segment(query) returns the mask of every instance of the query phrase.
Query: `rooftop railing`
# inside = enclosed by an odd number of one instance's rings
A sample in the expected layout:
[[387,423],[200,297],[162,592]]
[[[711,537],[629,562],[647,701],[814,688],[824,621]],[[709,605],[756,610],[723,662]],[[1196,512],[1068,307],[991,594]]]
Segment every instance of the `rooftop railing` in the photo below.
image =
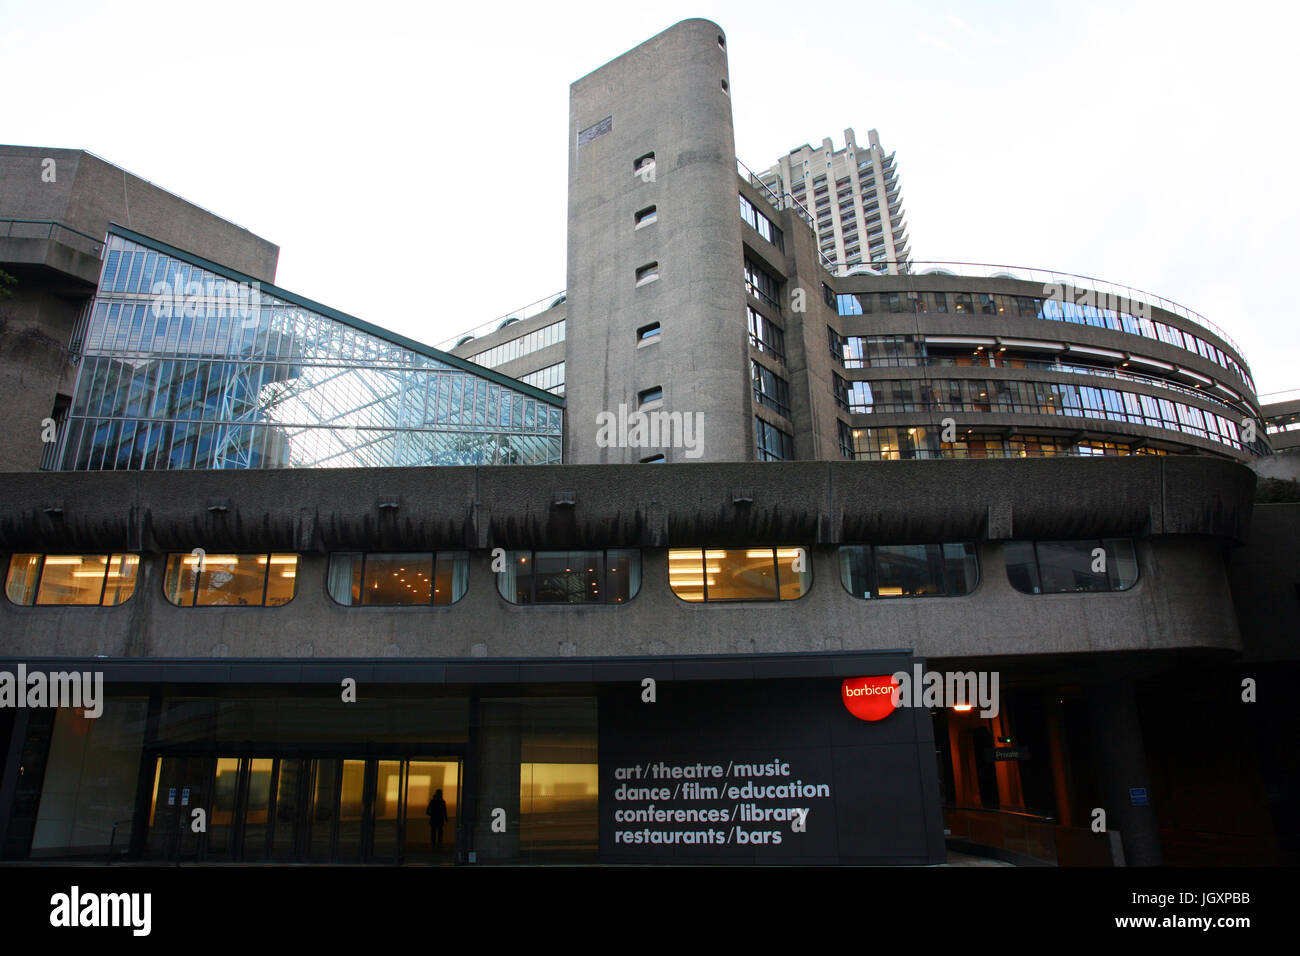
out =
[[559,291],[483,324],[470,330],[449,338],[433,347],[443,351],[450,351],[466,340],[479,338],[492,333],[502,328],[513,319],[522,321],[547,311],[566,295],[565,290]]
[[1082,275],[1031,267],[967,262],[910,260],[896,262],[883,260],[870,264],[880,274],[889,266],[906,266],[908,272],[913,278],[922,277],[933,270],[941,270],[962,277],[1017,279],[1041,284],[1085,288],[1109,294],[1112,300],[1120,298],[1144,302],[1179,316],[1212,333],[1228,344],[1242,357],[1242,351],[1235,341],[1222,329],[1208,319],[1178,303],[1127,285]]
[[0,220],[0,238],[39,239],[58,241],[73,248],[98,258],[102,258],[104,244],[102,240],[60,222],[49,220],[8,218]]
[[[743,162],[737,159],[738,172],[776,209],[790,209],[814,231],[816,231],[815,220],[811,213],[789,193],[782,195],[778,194],[767,185]],[[835,262],[819,251],[822,266],[834,274]]]

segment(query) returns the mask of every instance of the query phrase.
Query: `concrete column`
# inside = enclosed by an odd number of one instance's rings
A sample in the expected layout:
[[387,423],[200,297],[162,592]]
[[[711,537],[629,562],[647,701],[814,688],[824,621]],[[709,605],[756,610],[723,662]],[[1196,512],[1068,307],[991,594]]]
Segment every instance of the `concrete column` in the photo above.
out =
[[[480,862],[517,859],[520,853],[520,771],[522,732],[522,709],[520,705],[506,702],[486,701],[481,705],[481,724],[478,742],[478,769],[475,808],[477,858]],[[506,832],[494,832],[492,826],[494,810],[505,810]]]
[[[1106,815],[1108,830],[1120,830],[1127,866],[1160,866],[1163,861],[1157,814],[1153,805],[1158,796],[1152,794],[1149,775],[1133,682],[1119,679],[1095,685],[1092,697],[1092,722],[1097,779]],[[1133,788],[1146,788],[1149,802],[1147,806],[1131,806],[1129,790]]]
[[1043,691],[1044,711],[1046,716],[1055,803],[1058,823],[1066,828],[1072,826],[1072,815],[1071,802],[1073,795],[1069,769],[1068,751],[1060,702],[1053,687]]

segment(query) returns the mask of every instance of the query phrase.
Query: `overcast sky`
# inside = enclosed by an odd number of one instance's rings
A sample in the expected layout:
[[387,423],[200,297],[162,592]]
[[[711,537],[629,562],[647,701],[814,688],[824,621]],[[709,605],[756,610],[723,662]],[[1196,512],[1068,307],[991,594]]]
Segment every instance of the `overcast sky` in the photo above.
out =
[[278,285],[431,344],[560,290],[565,281],[568,85],[681,18],[707,16],[727,31],[738,156],[754,169],[766,168],[791,147],[877,128],[886,151],[896,151],[913,258],[1015,264],[1103,277],[1176,300],[1224,327],[1243,349],[1262,393],[1300,387],[1299,284],[1292,227],[1300,211],[1295,178],[1298,7],[1287,3],[1102,3],[654,2],[420,4],[229,2],[211,5],[0,0],[0,142],[87,149],[280,245]]

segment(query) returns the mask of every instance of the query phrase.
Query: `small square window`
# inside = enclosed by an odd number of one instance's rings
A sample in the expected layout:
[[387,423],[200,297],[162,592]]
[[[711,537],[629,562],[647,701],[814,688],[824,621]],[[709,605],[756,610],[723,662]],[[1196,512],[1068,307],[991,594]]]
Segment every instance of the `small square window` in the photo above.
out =
[[637,338],[639,344],[657,341],[661,333],[661,324],[657,322],[642,327],[637,330]]
[[652,151],[637,158],[634,163],[634,174],[644,175],[645,171],[654,167],[655,163],[655,153]]
[[658,267],[658,262],[652,262],[641,267],[636,270],[636,285],[640,286],[656,280],[659,276]]
[[644,226],[648,226],[657,220],[657,207],[653,205],[640,210],[635,215],[635,228],[639,229]]
[[728,92],[728,84],[726,79],[721,79],[721,87],[724,92]]
[[652,403],[662,401],[663,399],[663,390],[662,386],[655,386],[638,393],[638,407],[642,407]]

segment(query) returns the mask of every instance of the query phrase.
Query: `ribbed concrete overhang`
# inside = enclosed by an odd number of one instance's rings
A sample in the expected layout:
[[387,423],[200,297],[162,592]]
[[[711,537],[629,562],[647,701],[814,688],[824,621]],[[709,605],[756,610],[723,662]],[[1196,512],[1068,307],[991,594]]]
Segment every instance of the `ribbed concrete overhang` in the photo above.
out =
[[989,540],[1127,535],[1200,535],[1241,542],[1249,522],[1255,478],[1250,469],[1218,458],[1152,457],[870,462],[814,462],[391,469],[0,474],[0,549],[8,551],[189,551],[192,547],[312,552],[449,548],[558,548]]

